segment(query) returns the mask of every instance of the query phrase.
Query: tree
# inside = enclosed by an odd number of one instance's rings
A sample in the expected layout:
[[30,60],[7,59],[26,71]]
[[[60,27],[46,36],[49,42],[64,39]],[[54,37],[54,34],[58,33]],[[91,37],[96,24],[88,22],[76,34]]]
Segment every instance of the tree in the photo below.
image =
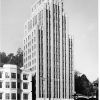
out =
[[23,65],[23,52],[21,48],[18,48],[17,53],[15,56],[15,64],[19,66],[20,67],[24,66]]
[[92,84],[88,79],[85,74],[81,74],[80,72],[76,71],[75,72],[75,90],[77,94],[87,95],[86,96],[92,95],[93,89],[93,85]]
[[1,68],[5,63],[7,63],[8,60],[5,52],[0,52],[0,64]]
[[83,89],[82,94],[83,94],[88,96],[89,94],[89,90],[90,86],[89,88],[90,84],[90,83],[85,74],[84,73],[81,77],[82,85]]
[[20,48],[18,48],[17,53],[18,56],[23,55],[23,50]]
[[9,53],[11,54],[8,54],[7,58],[8,60],[7,64],[15,64],[15,58],[14,60],[15,57],[13,53]]
[[75,74],[75,89],[76,93],[81,94],[82,86],[81,77],[79,72],[77,71],[76,70],[74,76]]
[[4,65],[5,64],[14,64],[20,67],[24,66],[23,65],[23,52],[21,48],[18,48],[17,53],[15,56],[13,53],[11,53],[7,55],[6,54],[5,52],[0,52],[0,67]]

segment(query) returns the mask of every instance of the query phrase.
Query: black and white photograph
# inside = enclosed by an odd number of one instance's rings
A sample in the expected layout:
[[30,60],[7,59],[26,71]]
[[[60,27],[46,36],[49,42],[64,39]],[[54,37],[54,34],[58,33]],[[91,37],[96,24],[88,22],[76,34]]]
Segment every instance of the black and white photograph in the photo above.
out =
[[98,61],[99,55],[99,45],[98,47],[99,42],[98,25],[98,0],[0,0],[0,100],[99,100],[99,59]]

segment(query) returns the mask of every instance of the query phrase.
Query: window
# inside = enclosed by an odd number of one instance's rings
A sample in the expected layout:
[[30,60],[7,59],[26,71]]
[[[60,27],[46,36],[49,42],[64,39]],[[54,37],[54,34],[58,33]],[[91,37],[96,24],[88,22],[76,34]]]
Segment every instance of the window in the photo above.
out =
[[32,31],[32,35],[33,37],[33,33]]
[[32,62],[32,64],[36,63],[36,59],[33,59]]
[[10,83],[8,82],[6,82],[6,88],[10,88]]
[[27,31],[25,31],[25,34],[27,34]]
[[31,49],[30,47],[30,51],[31,53]]
[[39,25],[41,25],[41,10],[38,15],[39,21]]
[[26,45],[26,50],[27,48],[27,43]]
[[29,41],[29,37],[28,35],[28,39]]
[[36,30],[34,30],[34,34],[36,34]]
[[24,58],[24,62],[25,64],[25,60]]
[[35,26],[37,23],[37,14],[35,17]]
[[25,28],[27,28],[27,25],[25,25]]
[[0,93],[0,99],[2,99],[2,93]]
[[2,78],[2,72],[0,72],[0,78]]
[[11,99],[15,99],[16,100],[16,93],[12,93],[11,95]]
[[29,63],[28,61],[28,66],[30,66]]
[[20,79],[20,74],[17,74],[17,79]]
[[31,66],[31,62],[29,62],[29,66]]
[[34,54],[35,53],[32,53],[32,59]]
[[23,80],[28,80],[28,74],[23,74]]
[[29,48],[29,44],[28,42],[28,46]]
[[16,73],[11,73],[11,78],[16,78]]
[[20,89],[20,83],[17,83],[17,88]]
[[23,94],[23,98],[24,100],[28,100],[28,94]]
[[26,60],[27,62],[27,58],[26,56]]
[[25,52],[24,55],[25,57]]
[[2,82],[0,82],[0,88],[2,88]]
[[20,94],[17,94],[17,99],[20,100]]
[[32,42],[33,44],[33,40],[32,38]]
[[10,99],[10,94],[8,93],[6,93],[5,96],[6,99]]
[[36,48],[36,44],[34,44],[34,48],[32,49],[35,49]]
[[36,55],[36,51],[35,50],[32,54],[32,58],[33,57]]
[[24,43],[25,45],[25,41],[24,39]]
[[11,84],[11,88],[16,88],[16,82],[12,82]]
[[30,44],[31,46],[31,41],[29,42]]
[[27,55],[27,50],[26,52],[26,57]]
[[27,39],[26,37],[26,41],[27,43]]
[[27,69],[27,65],[26,63],[26,67]]
[[33,50],[33,45],[32,47],[32,52]]
[[9,75],[6,71],[5,76],[5,78],[9,78]]
[[23,83],[23,89],[28,89],[28,83]]
[[24,49],[25,51],[25,47],[24,45]]
[[34,43],[36,41],[36,37],[34,37]]
[[34,17],[33,19],[33,28],[34,26]]

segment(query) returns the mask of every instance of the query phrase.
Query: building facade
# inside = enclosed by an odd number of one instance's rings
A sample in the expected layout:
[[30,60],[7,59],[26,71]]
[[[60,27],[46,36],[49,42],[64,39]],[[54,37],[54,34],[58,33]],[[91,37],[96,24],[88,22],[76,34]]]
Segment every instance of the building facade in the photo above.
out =
[[[21,90],[23,91],[21,92],[21,100],[34,100],[32,98],[33,95],[32,94],[33,93],[33,87],[32,87],[32,84],[33,82],[32,81],[34,79],[34,80],[37,80],[35,79],[35,73],[31,73],[30,71],[24,70],[23,66],[21,69],[22,70],[22,73],[21,73],[21,80],[23,81],[21,82],[22,84],[21,84]],[[34,98],[37,98],[35,97],[36,94],[34,93]],[[36,86],[33,84],[33,85],[36,88]],[[34,77],[31,76],[33,75]],[[35,91],[35,88],[34,91]],[[32,78],[34,78],[32,79]],[[35,82],[35,81],[34,82]]]
[[73,55],[74,51],[73,50],[73,39],[71,35],[69,35],[69,98],[73,98],[74,92],[75,94],[74,88],[74,84],[75,86],[74,81],[74,72],[73,65],[74,67],[73,63],[74,64],[73,62],[73,57],[74,59]]
[[0,67],[0,100],[21,100],[21,77],[20,76],[21,72],[20,68],[19,68],[15,65],[5,64],[7,65],[5,65],[2,67]]
[[[35,74],[36,84],[35,82],[36,88],[35,93],[36,94],[36,98],[34,99],[32,94],[34,94],[30,89],[29,95],[32,95],[32,100],[39,99],[43,99],[43,98],[47,99],[51,98],[52,99],[56,98],[57,99],[71,99],[74,92],[73,70],[72,47],[72,40],[69,36],[68,33],[67,20],[66,15],[64,12],[63,5],[63,1],[61,0],[38,0],[32,5],[31,10],[31,17],[25,22],[24,37],[23,43],[24,45],[23,62],[25,71],[31,73],[31,75],[33,78]],[[34,83],[33,81],[32,85]],[[32,77],[31,80],[33,79]]]

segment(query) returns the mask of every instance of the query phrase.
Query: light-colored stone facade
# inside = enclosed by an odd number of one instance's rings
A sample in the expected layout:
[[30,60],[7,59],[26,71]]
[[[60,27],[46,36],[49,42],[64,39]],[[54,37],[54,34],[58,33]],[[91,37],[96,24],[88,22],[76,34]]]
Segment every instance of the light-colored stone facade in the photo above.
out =
[[20,68],[19,68],[15,65],[6,64],[2,67],[0,67],[0,100],[21,100],[21,79],[20,74],[21,76],[21,72]]
[[72,98],[72,96],[74,92],[73,65],[72,52],[72,48],[71,44],[72,44],[70,37],[69,39],[68,31],[66,14],[64,13],[63,4],[63,0],[38,0],[37,2],[33,4],[31,8],[32,10],[30,19],[25,22],[24,37],[24,57],[23,55],[24,70],[29,71],[33,77],[35,74],[33,73],[36,73],[36,99],[44,98],[47,99],[49,98],[54,99],[54,98],[59,99],[67,99]]

